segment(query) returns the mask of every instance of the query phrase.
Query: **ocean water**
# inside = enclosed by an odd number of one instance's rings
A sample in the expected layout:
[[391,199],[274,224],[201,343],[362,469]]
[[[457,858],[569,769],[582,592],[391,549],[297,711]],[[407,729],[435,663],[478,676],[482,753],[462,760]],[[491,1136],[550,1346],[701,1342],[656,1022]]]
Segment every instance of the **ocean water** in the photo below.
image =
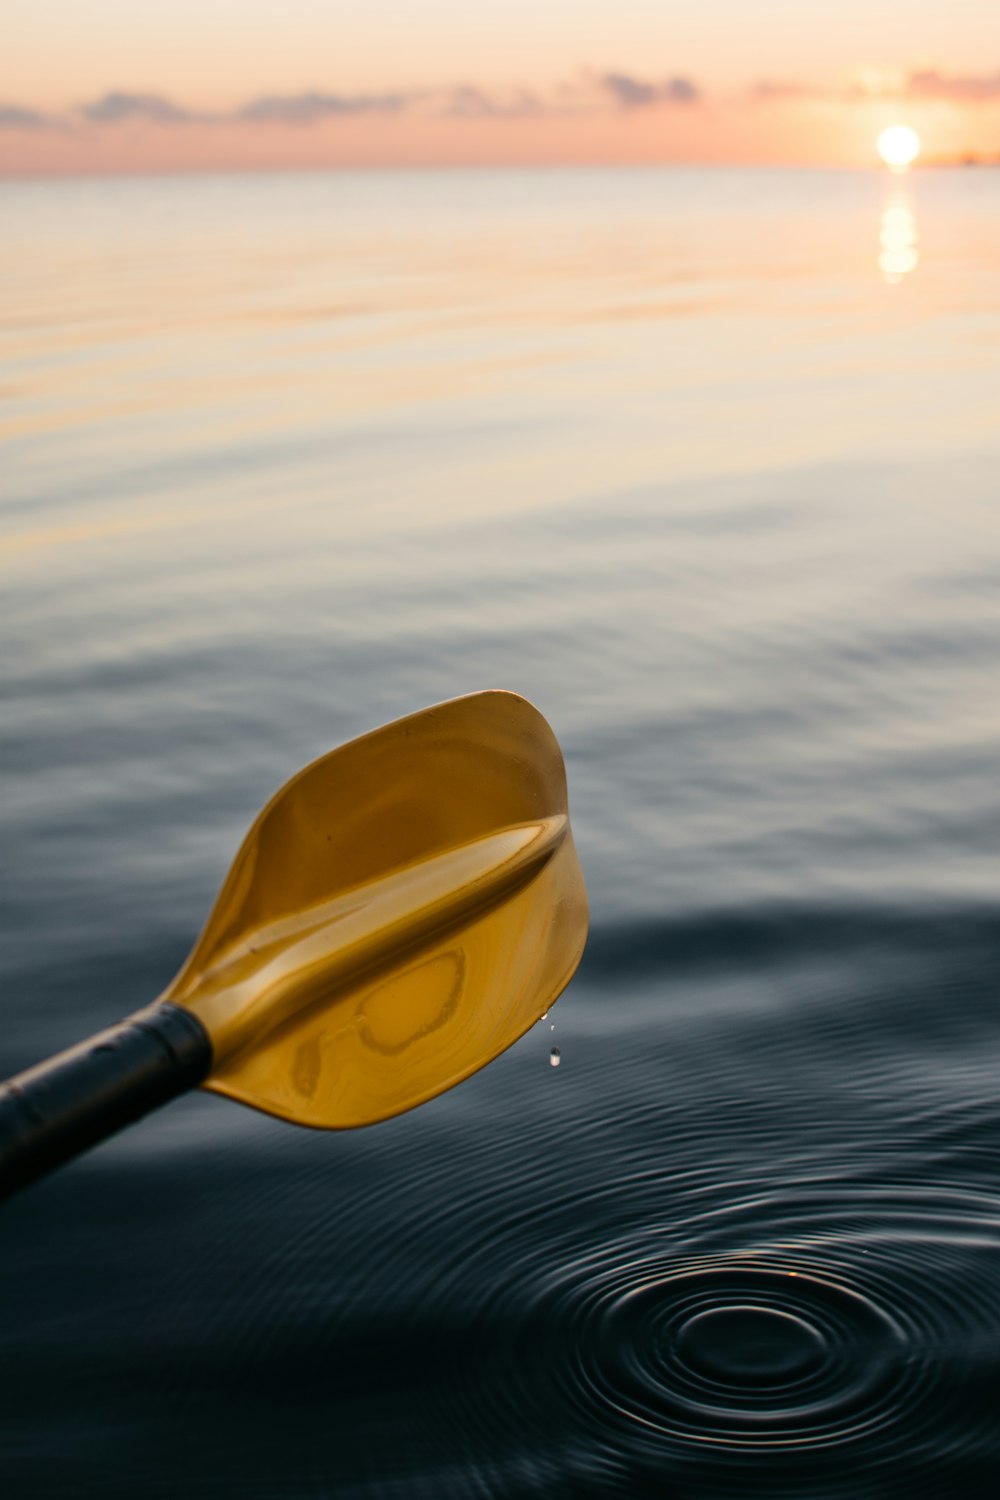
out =
[[0,1074],[13,1073],[156,997],[184,959],[249,821],[277,784],[329,747],[428,703],[492,685],[521,691],[546,714],[562,742],[593,927],[579,975],[547,1019],[487,1070],[417,1112],[365,1131],[314,1135],[204,1094],[181,1100],[4,1205],[0,1230],[0,1475],[9,1494],[186,1500],[450,1497],[992,1496],[1000,1453],[1000,174],[984,171],[869,174],[645,169],[169,178],[0,185],[0,560],[3,648],[0,658]]

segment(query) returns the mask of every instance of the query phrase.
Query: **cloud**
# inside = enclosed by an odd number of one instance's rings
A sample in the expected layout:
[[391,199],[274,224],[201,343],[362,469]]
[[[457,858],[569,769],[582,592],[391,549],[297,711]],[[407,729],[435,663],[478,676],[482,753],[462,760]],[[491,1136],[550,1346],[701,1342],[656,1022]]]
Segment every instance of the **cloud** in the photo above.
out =
[[898,100],[951,100],[970,104],[1000,102],[1000,72],[978,75],[947,75],[934,70],[907,71],[899,69],[864,67],[855,70],[847,82],[828,87],[823,87],[789,81],[764,81],[753,84],[747,92],[751,102],[765,104],[799,100],[811,100],[844,103],[881,99]]
[[95,101],[81,106],[80,113],[88,122],[98,124],[116,124],[139,121],[160,125],[175,125],[201,122],[209,117],[186,109],[163,97],[149,94],[112,91]]
[[754,102],[768,103],[802,99],[814,96],[814,91],[800,84],[780,81],[762,81],[752,85],[749,91],[749,96]]
[[793,80],[763,80],[751,84],[745,95],[751,104],[769,105],[792,102],[852,103],[864,100],[900,97],[905,91],[905,75],[901,72],[865,66],[855,69],[847,79],[825,85]]
[[932,70],[911,73],[908,80],[906,93],[913,98],[957,100],[967,102],[983,102],[1000,101],[1000,72],[989,75],[948,76]]
[[699,86],[689,78],[645,79],[616,71],[586,72],[577,78],[538,92],[525,88],[494,90],[470,83],[408,91],[346,93],[309,90],[297,93],[260,95],[233,109],[218,111],[196,110],[163,95],[117,88],[59,114],[51,115],[17,105],[0,103],[0,130],[78,130],[88,127],[110,130],[135,124],[165,129],[195,125],[210,126],[270,125],[309,128],[352,117],[421,114],[458,120],[522,120],[592,116],[608,109],[629,112],[666,106],[693,106],[704,98]]
[[330,118],[383,113],[398,113],[409,107],[417,96],[409,94],[397,93],[351,95],[331,94],[310,91],[299,94],[263,96],[250,102],[235,113],[234,119],[260,123],[279,123],[304,126],[316,124]]
[[699,87],[689,79],[677,77],[661,82],[644,80],[619,72],[607,72],[599,76],[599,82],[618,107],[625,110],[647,108],[663,104],[690,105],[699,102],[702,96]]
[[558,111],[527,90],[519,90],[507,97],[493,95],[473,85],[461,85],[450,91],[445,100],[445,114],[455,118],[502,119],[535,118]]
[[0,129],[23,130],[33,131],[38,130],[58,129],[61,122],[56,118],[37,111],[10,104],[0,103]]

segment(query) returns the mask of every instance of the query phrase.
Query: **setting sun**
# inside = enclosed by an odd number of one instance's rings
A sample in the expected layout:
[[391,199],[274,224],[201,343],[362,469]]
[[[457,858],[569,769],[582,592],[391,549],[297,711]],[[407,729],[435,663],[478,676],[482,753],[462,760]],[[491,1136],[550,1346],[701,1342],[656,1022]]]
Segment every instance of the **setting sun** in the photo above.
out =
[[901,125],[894,125],[882,131],[878,139],[877,147],[882,160],[894,171],[902,172],[906,170],[918,156],[920,149],[920,139],[911,128]]

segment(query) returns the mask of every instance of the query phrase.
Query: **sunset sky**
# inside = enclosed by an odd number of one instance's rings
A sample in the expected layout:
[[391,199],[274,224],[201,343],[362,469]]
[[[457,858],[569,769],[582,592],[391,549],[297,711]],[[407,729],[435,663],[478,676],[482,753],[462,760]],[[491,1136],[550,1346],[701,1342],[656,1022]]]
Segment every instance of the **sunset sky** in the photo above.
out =
[[0,171],[3,175],[294,166],[570,162],[795,162],[850,166],[875,164],[875,140],[882,127],[900,120],[918,130],[928,159],[1000,155],[1000,24],[996,0],[840,0],[835,4],[798,0],[483,0],[170,0],[0,0]]

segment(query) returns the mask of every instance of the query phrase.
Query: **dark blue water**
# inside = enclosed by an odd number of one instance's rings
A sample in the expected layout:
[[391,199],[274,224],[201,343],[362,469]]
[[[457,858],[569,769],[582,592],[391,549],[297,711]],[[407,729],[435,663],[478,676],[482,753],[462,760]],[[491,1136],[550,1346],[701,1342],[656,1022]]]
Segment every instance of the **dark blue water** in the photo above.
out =
[[[487,1070],[419,1111],[367,1131],[312,1135],[206,1095],[182,1100],[5,1205],[0,1226],[0,1473],[11,1492],[40,1497],[619,1497],[993,1495],[1000,1470],[1000,427],[1000,200],[993,174],[927,174],[905,187],[849,174],[569,172],[56,184],[4,188],[3,428],[0,887],[1,1072],[9,1074],[154,998],[184,959],[246,827],[268,794],[307,759],[395,715],[483,686],[516,688],[546,712],[566,750],[573,821],[591,896],[592,936],[577,979],[546,1021]],[[885,260],[904,208],[912,256]]]

